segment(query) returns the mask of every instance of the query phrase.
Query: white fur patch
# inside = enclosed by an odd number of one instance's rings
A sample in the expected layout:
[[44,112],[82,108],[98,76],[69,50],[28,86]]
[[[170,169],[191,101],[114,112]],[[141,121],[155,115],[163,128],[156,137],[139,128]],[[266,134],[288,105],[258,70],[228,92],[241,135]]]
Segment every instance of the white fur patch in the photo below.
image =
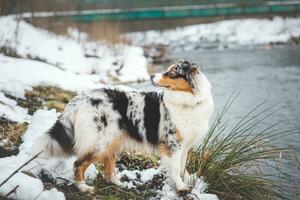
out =
[[158,84],[162,78],[162,74],[158,73],[154,74],[154,75],[153,79],[154,83]]

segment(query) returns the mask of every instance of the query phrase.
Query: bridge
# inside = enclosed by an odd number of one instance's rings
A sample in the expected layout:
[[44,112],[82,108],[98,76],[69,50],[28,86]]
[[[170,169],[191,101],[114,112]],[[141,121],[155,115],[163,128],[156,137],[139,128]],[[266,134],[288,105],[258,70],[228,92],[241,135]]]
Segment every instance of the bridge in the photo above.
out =
[[[32,13],[23,13],[23,18],[29,18],[34,16],[36,18],[47,18],[66,19],[73,21],[88,22],[104,20],[134,20],[157,19],[184,18],[206,17],[227,16],[258,14],[272,14],[287,13],[300,14],[300,0],[289,0],[257,1],[244,1],[246,0],[239,1],[235,0],[195,1],[186,1],[187,5],[180,5],[168,6],[165,0],[164,3],[152,7],[148,5],[141,7],[142,5],[138,7],[134,6],[134,3],[140,1],[127,0],[118,8],[112,8],[108,7],[103,9],[90,9],[49,12],[45,11]],[[86,5],[96,1],[99,4],[102,2],[97,0],[85,0]],[[118,7],[118,1],[113,1],[115,6]],[[103,0],[102,3],[109,2]],[[158,0],[153,2],[159,2]]]

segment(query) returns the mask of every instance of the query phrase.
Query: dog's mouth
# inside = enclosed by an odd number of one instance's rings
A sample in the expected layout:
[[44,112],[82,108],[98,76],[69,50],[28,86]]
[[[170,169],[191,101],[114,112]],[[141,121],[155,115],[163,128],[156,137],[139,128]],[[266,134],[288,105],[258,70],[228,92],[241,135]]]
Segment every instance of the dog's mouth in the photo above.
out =
[[171,88],[170,86],[160,85],[154,82],[152,76],[150,79],[153,86],[158,87]]
[[159,87],[159,85],[155,83],[152,76],[151,76],[150,80],[151,80],[152,85],[156,87]]

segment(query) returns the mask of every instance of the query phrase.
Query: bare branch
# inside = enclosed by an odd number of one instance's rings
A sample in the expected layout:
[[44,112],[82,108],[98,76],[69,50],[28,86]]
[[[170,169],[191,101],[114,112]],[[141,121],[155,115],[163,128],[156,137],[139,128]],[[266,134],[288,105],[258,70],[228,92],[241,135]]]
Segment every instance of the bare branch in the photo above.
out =
[[23,167],[27,165],[32,161],[38,157],[43,151],[42,151],[38,153],[29,160],[26,162],[12,173],[9,177],[4,180],[0,185],[0,187],[4,185],[8,180],[18,172],[19,172],[19,170],[23,168]]
[[11,196],[11,194],[16,192],[16,191],[19,186],[18,184],[16,187],[12,189],[9,193],[7,193],[5,197],[9,197],[10,194]]

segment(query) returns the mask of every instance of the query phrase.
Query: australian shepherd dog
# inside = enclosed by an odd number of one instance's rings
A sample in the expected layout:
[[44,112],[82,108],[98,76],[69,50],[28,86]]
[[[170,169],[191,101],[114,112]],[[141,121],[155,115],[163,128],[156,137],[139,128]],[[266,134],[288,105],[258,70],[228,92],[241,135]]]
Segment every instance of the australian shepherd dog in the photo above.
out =
[[160,155],[162,168],[165,168],[169,176],[174,183],[177,191],[189,190],[187,182],[189,175],[185,169],[188,151],[196,144],[201,144],[208,131],[210,117],[213,111],[213,99],[211,93],[211,84],[195,63],[180,60],[170,66],[165,73],[157,73],[151,76],[151,82],[155,87],[163,88],[163,92],[152,92],[124,91],[106,88],[96,90],[74,97],[68,104],[65,110],[50,130],[40,138],[39,145],[43,147],[45,156],[69,156],[74,155],[78,158],[74,164],[74,177],[77,187],[82,191],[93,191],[93,187],[86,184],[84,180],[84,174],[90,163],[102,162],[104,166],[104,178],[116,184],[121,184],[115,173],[115,164],[121,152],[126,151],[142,152]]

